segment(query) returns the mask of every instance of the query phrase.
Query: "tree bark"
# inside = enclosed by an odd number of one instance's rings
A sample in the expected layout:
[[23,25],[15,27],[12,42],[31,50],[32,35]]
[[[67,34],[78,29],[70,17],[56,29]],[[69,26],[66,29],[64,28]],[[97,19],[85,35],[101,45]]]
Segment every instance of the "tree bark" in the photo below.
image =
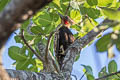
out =
[[48,73],[42,72],[38,73],[34,72],[30,72],[19,70],[12,70],[8,69],[5,71],[7,71],[11,78],[11,79],[16,80],[60,80],[63,78],[61,76],[54,73]]
[[18,28],[18,25],[19,27],[21,23],[29,18],[34,14],[40,9],[47,4],[53,0],[12,0],[5,8],[0,15],[0,50],[5,43],[8,38],[14,30]]

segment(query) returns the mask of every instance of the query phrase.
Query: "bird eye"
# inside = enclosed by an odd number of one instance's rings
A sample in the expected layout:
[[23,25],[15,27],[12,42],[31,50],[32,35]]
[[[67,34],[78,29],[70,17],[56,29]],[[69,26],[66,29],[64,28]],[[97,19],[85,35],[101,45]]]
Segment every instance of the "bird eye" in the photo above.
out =
[[65,16],[65,19],[68,20],[68,16]]

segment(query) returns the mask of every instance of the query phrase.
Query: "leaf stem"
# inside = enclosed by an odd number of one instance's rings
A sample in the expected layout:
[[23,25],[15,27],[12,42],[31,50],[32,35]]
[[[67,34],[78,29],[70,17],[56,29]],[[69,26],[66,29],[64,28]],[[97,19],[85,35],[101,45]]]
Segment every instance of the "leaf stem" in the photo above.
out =
[[24,35],[24,31],[25,30],[21,29],[21,35],[20,36],[23,41],[26,45],[33,53],[33,54],[37,55],[36,56],[39,60],[43,61],[42,57],[29,45],[25,39]]

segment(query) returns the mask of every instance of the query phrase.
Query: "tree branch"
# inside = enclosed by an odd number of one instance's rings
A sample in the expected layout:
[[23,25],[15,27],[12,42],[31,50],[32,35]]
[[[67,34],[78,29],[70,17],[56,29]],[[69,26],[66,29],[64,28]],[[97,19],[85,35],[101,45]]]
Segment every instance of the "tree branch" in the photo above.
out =
[[53,0],[12,0],[5,8],[1,13],[0,16],[0,50],[5,43],[8,38],[14,30],[18,28],[18,25],[29,18],[34,14],[41,8]]
[[72,74],[70,75],[72,76],[76,79],[74,80],[77,80],[77,76]]
[[43,61],[42,57],[30,46],[27,42],[24,37],[24,30],[22,28],[20,36],[23,41],[26,45],[33,53],[33,55],[34,53],[36,57],[41,61]]
[[49,60],[48,59],[48,54],[50,45],[52,38],[53,34],[54,36],[55,31],[52,31],[49,36],[48,39],[45,52],[45,59],[47,65]]
[[120,71],[116,72],[115,72],[104,76],[96,79],[94,80],[101,80],[107,78],[111,76],[116,75],[120,73]]
[[[52,37],[55,33],[56,32],[57,32],[59,28],[60,28],[62,24],[59,24],[56,28],[56,29],[51,32],[48,38],[48,39],[45,52],[45,60],[46,66],[47,68],[49,64],[50,66],[49,62],[52,58],[52,61],[53,65],[57,72],[61,72],[60,71],[59,67],[55,61],[55,59],[49,51],[50,45],[52,38]],[[50,56],[51,58],[50,60],[49,58]],[[48,56],[49,54],[49,57]]]
[[[58,28],[57,26],[56,30],[52,31],[48,37],[47,45],[45,46],[42,42],[41,44],[41,40],[38,44],[38,46],[37,44],[40,54],[38,54],[42,57],[43,61],[44,70],[42,71],[49,72],[57,72],[55,71],[60,72],[59,67],[56,63],[55,59],[52,54],[49,50],[51,42],[52,37],[56,31],[58,29],[59,29],[59,28],[61,25],[62,24],[58,25]],[[32,35],[34,35],[30,30],[32,26],[33,25],[34,25],[32,21],[30,21],[30,23],[27,28],[27,32]]]
[[79,80],[83,80],[82,79],[85,75],[87,72],[86,70]]
[[67,8],[66,9],[65,15],[67,15],[70,7],[70,1],[72,0],[69,0],[69,3]]
[[[64,62],[62,66],[63,66],[62,70],[65,71],[71,72],[72,70],[72,66],[74,62],[75,58],[76,55],[77,57],[77,52],[79,54],[82,48],[83,48],[89,43],[97,37],[95,36],[97,36],[103,31],[107,29],[108,28],[100,29],[100,26],[103,26],[107,24],[107,23],[111,23],[113,21],[106,19],[104,21],[97,26],[92,30],[89,32],[83,37],[79,39],[78,39],[72,44],[71,45],[65,52],[66,54],[65,58],[63,62]],[[72,52],[69,50],[74,49]],[[96,30],[97,28],[97,32]]]
[[[20,25],[20,23],[21,23],[29,18],[34,14],[41,8],[53,0],[11,0],[11,1],[4,9],[0,14],[0,58],[1,60],[2,58],[1,59],[2,55],[1,57],[2,53],[2,49],[5,44],[5,43],[10,35],[11,35],[12,32],[17,29]],[[3,75],[0,75],[0,78],[4,77],[3,78],[2,80],[9,80],[9,76],[6,75],[8,74],[6,74],[4,69],[3,69],[2,65],[1,65],[0,66],[0,73]],[[0,60],[0,64],[3,64],[2,63],[2,61]]]
[[[27,72],[27,71],[22,71],[22,70],[11,70],[11,69],[8,69],[6,70],[10,76],[11,78],[14,78],[13,80],[64,80],[61,76],[54,73],[39,72],[38,74],[37,72]],[[11,80],[12,80],[12,79]]]

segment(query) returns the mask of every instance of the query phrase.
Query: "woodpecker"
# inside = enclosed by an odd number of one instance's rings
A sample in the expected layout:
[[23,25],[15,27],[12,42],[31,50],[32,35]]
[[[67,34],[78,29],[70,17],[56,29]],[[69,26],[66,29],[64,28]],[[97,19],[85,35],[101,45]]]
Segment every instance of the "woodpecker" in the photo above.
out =
[[60,70],[65,56],[65,53],[64,53],[67,48],[75,41],[75,39],[72,33],[69,28],[70,28],[70,26],[74,24],[74,21],[68,16],[64,16],[59,13],[58,13],[61,19],[61,23],[62,25],[56,33],[55,35],[54,48],[57,60],[60,67]]

